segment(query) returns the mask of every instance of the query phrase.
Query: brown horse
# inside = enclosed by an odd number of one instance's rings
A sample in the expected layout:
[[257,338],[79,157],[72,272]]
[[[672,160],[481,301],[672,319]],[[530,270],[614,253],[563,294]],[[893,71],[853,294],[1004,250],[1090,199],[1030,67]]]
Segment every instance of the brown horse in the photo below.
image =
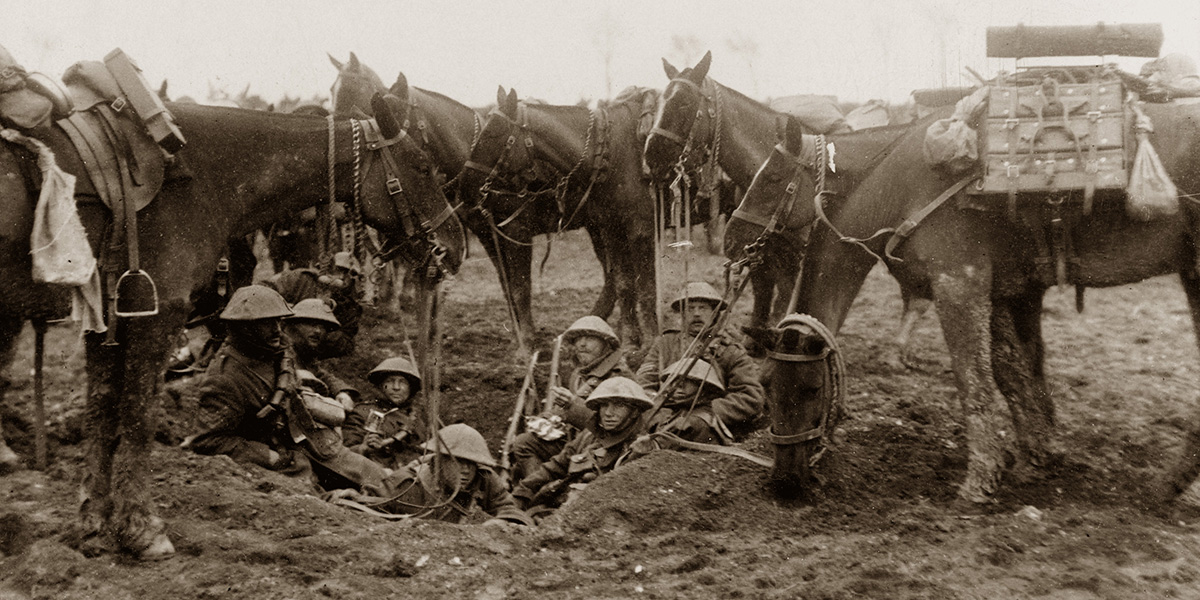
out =
[[[664,59],[664,69],[670,81],[663,93],[663,101],[645,148],[646,160],[657,177],[670,176],[678,164],[714,159],[734,182],[744,190],[776,144],[783,139],[787,116],[707,77],[712,60],[710,51],[694,66],[680,71]],[[783,231],[768,234],[771,243],[758,248],[762,263],[750,275],[755,297],[750,326],[761,327],[782,317],[786,309],[802,256],[809,223],[796,220],[787,224]],[[744,211],[734,209],[727,226],[724,241],[726,257],[742,257],[747,247],[763,233],[763,223]],[[929,308],[927,297],[901,286],[905,311],[894,349],[884,359],[890,364],[899,367],[905,358],[908,338],[919,317]]]
[[[506,235],[521,240],[583,226],[589,234],[595,252],[604,269],[606,288],[610,286],[620,307],[622,340],[637,347],[658,336],[654,256],[654,201],[642,176],[641,145],[636,134],[641,106],[640,97],[617,103],[604,103],[594,111],[584,107],[519,103],[515,92],[498,89],[498,107],[490,113],[460,181],[460,194],[467,204],[472,196],[498,220]],[[613,300],[603,292],[590,313],[606,318],[611,314]]]
[[[1044,292],[1058,280],[1053,258],[1046,255],[1046,232],[1060,222],[1069,239],[1066,276],[1072,285],[1094,287],[1125,285],[1170,272],[1179,272],[1196,327],[1200,327],[1200,282],[1196,270],[1196,252],[1186,213],[1150,222],[1133,221],[1126,216],[1122,191],[1098,192],[1091,215],[1081,213],[1082,191],[1021,198],[1031,211],[1013,221],[1001,210],[975,210],[946,205],[934,210],[914,229],[892,242],[900,267],[892,273],[910,285],[930,285],[951,356],[966,420],[968,472],[957,493],[974,502],[988,501],[997,490],[1012,455],[1037,467],[1053,458],[1054,409],[1045,377],[1041,315]],[[841,236],[866,237],[883,228],[894,228],[950,190],[957,180],[927,165],[922,152],[925,129],[934,119],[947,117],[952,109],[944,109],[913,125],[899,141],[883,140],[862,147],[838,146],[838,163],[860,154],[880,161],[842,202],[830,208],[828,221],[840,234],[823,225],[812,235],[804,267],[797,310],[813,315],[836,333],[876,258],[858,246],[839,242]],[[1155,127],[1150,139],[1182,197],[1194,197],[1200,190],[1200,104],[1144,105]],[[796,185],[798,209],[813,210],[815,171],[783,152],[773,155],[747,193],[744,203],[781,203],[789,183]],[[883,253],[886,235],[870,245],[876,254]],[[797,452],[795,447],[778,446],[777,455]],[[984,196],[967,205],[977,206],[990,200],[1005,202]],[[1007,399],[1011,422],[999,403]]]
[[[457,182],[479,137],[483,122],[480,112],[441,94],[410,85],[402,72],[387,91],[409,106],[410,113],[405,125],[430,156],[437,168],[447,179],[444,188],[448,193],[457,193],[459,189]],[[519,352],[527,355],[535,330],[531,307],[531,289],[532,236],[514,230],[500,231],[476,203],[477,197],[471,196],[456,199],[463,203],[459,216],[480,241],[496,269],[515,325]],[[339,71],[331,91],[334,113],[350,117],[360,111],[366,115],[370,114],[369,100],[372,94],[385,89],[382,80],[371,68],[361,63],[353,52],[346,64],[331,57],[331,62]]]
[[[411,262],[439,261],[442,268],[454,272],[461,262],[465,245],[462,229],[431,174],[428,160],[412,140],[399,130],[397,119],[379,99],[378,122],[385,141],[383,149],[371,152],[361,140],[362,122],[183,104],[168,105],[188,143],[176,156],[181,170],[164,184],[156,198],[139,213],[141,267],[156,281],[160,308],[156,316],[110,319],[117,345],[106,345],[104,334],[85,334],[88,380],[87,411],[87,456],[81,506],[84,548],[98,551],[119,548],[144,558],[168,555],[174,550],[151,503],[150,444],[156,427],[150,421],[152,401],[157,397],[172,334],[182,328],[191,292],[211,279],[226,239],[264,226],[326,199],[331,176],[336,176],[336,200],[351,203],[358,199],[364,221],[393,236]],[[0,314],[40,307],[13,303],[32,285],[29,268],[29,229],[20,238],[5,239],[0,288]],[[102,248],[111,212],[94,198],[81,197],[78,207],[93,248]],[[10,184],[23,178],[4,177],[3,205],[30,212],[35,196],[30,187]],[[25,149],[5,143],[0,149],[0,168],[6,175],[30,173]],[[77,157],[59,155],[59,164],[83,181],[86,176]],[[6,321],[0,338],[6,349],[18,332]],[[51,146],[64,148],[65,134],[54,128]],[[401,185],[388,186],[389,177]]]

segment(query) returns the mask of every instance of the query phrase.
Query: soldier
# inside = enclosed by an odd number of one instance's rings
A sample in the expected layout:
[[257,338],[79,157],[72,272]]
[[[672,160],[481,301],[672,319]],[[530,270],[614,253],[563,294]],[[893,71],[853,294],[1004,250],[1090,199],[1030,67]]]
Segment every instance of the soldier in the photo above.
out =
[[407,358],[393,357],[384,360],[368,373],[367,378],[383,395],[383,400],[360,403],[347,418],[343,430],[344,442],[346,446],[389,468],[398,468],[419,457],[421,453],[422,432],[425,426],[416,412],[413,399],[421,389],[422,381],[417,368]]
[[343,447],[340,437],[330,424],[317,421],[321,416],[306,408],[294,359],[283,338],[281,319],[293,314],[282,297],[269,287],[254,285],[237,289],[220,316],[226,322],[229,338],[208,367],[199,389],[199,433],[184,443],[198,454],[225,454],[236,460],[312,481],[318,488],[380,484],[385,473],[383,467]]
[[317,365],[322,357],[321,347],[331,332],[337,331],[341,324],[330,307],[325,301],[315,298],[306,298],[292,305],[293,314],[283,319],[283,332],[286,339],[296,353],[297,367],[311,371],[327,384],[330,390],[347,411],[352,410],[360,397],[358,390],[327,370]]
[[276,274],[263,285],[276,289],[292,306],[310,297],[324,300],[332,307],[333,315],[339,322],[339,329],[329,332],[321,342],[317,354],[319,358],[330,358],[349,355],[354,351],[354,340],[358,331],[362,310],[358,297],[357,279],[353,274],[355,267],[349,253],[338,253],[335,257],[334,275],[321,276],[314,268],[289,269]]
[[686,440],[704,443],[727,445],[732,442],[733,437],[729,430],[729,425],[718,416],[722,404],[727,403],[725,386],[717,371],[710,363],[698,359],[694,361],[685,358],[670,365],[661,375],[663,383],[673,375],[682,379],[659,409],[647,422],[647,430],[653,433],[657,431],[673,433]]
[[464,524],[479,511],[492,516],[486,523],[505,521],[528,525],[534,524],[518,506],[499,475],[493,469],[498,466],[481,434],[469,425],[458,423],[441,428],[435,439],[428,440],[421,447],[439,455],[429,454],[389,475],[379,487],[368,488],[365,494],[346,489],[331,493],[330,500],[343,498],[369,503],[381,510],[397,514],[412,514],[419,517]]
[[521,508],[544,504],[550,506],[561,504],[558,498],[574,484],[587,484],[597,477],[614,469],[627,455],[640,430],[639,421],[643,412],[654,404],[638,384],[627,377],[617,376],[602,381],[586,399],[586,407],[594,413],[588,428],[583,430],[556,455],[542,464],[515,487],[513,494]]
[[[517,481],[533,472],[545,461],[561,452],[576,430],[588,427],[594,417],[594,412],[585,405],[584,401],[600,382],[615,376],[629,376],[631,372],[624,358],[619,339],[613,330],[602,318],[590,315],[579,318],[563,334],[563,344],[570,348],[576,366],[569,377],[566,386],[552,386],[547,393],[553,400],[553,414],[561,418],[566,427],[560,424],[557,429],[527,431],[514,438],[512,453],[514,466],[513,481]],[[552,415],[542,415],[546,419]]]
[[[726,329],[708,334],[715,336],[700,357],[717,368],[716,374],[724,383],[725,395],[713,404],[713,414],[725,427],[717,429],[742,436],[751,429],[753,422],[761,413],[765,405],[765,393],[761,383],[759,367],[749,355],[732,330]],[[671,304],[672,308],[680,314],[681,329],[668,329],[652,344],[638,370],[636,379],[651,394],[657,393],[661,381],[660,372],[663,368],[683,358],[688,347],[712,320],[716,311],[726,308],[723,298],[712,286],[704,282],[691,282],[685,288],[684,293]]]

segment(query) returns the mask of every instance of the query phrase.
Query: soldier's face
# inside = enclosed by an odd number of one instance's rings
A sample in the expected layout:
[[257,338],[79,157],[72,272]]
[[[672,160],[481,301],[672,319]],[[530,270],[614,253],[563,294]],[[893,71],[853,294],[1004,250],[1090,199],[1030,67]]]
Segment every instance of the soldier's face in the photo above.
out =
[[689,335],[698,335],[708,323],[716,310],[716,306],[712,303],[707,301],[700,300],[687,302],[681,317],[683,321],[683,327]]
[[383,391],[391,403],[397,406],[403,406],[408,402],[411,392],[410,384],[407,378],[401,375],[389,375],[383,380],[382,387]]
[[632,408],[624,402],[616,401],[609,401],[601,404],[598,413],[600,418],[599,423],[601,428],[607,431],[613,431],[618,429],[629,417],[632,412]]
[[589,365],[601,358],[608,346],[607,342],[598,337],[585,335],[576,339],[573,344],[573,348],[579,365]]
[[281,319],[275,318],[270,319],[260,319],[248,322],[245,331],[253,339],[261,340],[263,343],[272,348],[279,348],[282,344],[282,336]]
[[673,398],[681,400],[695,397],[700,388],[700,384],[694,380],[690,379],[685,379],[676,387],[672,395]]
[[441,468],[445,470],[445,478],[443,479],[452,489],[456,483],[459,491],[466,490],[475,477],[478,468],[475,462],[467,460],[445,457]]

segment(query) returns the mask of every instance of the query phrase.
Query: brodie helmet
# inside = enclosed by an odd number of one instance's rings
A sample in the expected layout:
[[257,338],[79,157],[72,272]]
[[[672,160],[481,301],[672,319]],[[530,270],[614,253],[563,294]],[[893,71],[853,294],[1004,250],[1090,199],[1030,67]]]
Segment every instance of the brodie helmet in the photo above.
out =
[[660,375],[660,379],[665,382],[668,378],[677,373],[681,373],[683,377],[696,381],[702,386],[706,384],[713,386],[717,391],[725,392],[725,386],[721,376],[713,365],[703,360],[696,360],[694,364],[686,374],[682,374],[692,359],[685,358],[670,364]]
[[714,306],[724,308],[726,304],[721,294],[711,285],[706,282],[690,282],[685,287],[684,291],[676,299],[672,301],[671,306],[675,311],[681,311],[685,300],[689,302],[703,301],[712,303]]
[[296,303],[292,308],[293,314],[287,317],[286,320],[305,320],[314,321],[326,324],[332,328],[339,328],[341,324],[333,313],[332,308],[325,302],[318,298],[306,298]]
[[615,348],[620,346],[620,339],[610,325],[602,318],[592,315],[587,315],[576,320],[563,334],[564,343],[570,343],[583,336],[593,336],[604,340]]
[[378,387],[382,386],[384,379],[390,375],[402,375],[408,380],[411,394],[415,394],[422,388],[422,379],[416,366],[405,357],[393,357],[384,360],[368,373],[367,380],[372,384]]
[[278,292],[268,287],[260,285],[250,285],[238,289],[234,292],[226,306],[220,314],[221,319],[232,321],[248,321],[291,316],[293,313],[284,299]]
[[625,402],[639,411],[644,411],[649,409],[653,406],[653,402],[640,385],[628,378],[619,376],[603,380],[587,397],[585,404],[590,410],[599,410],[600,405],[605,401],[617,400]]
[[482,435],[475,429],[463,423],[457,423],[445,427],[438,431],[437,435],[420,446],[424,449],[429,450],[490,467],[496,467],[497,463],[493,458]]

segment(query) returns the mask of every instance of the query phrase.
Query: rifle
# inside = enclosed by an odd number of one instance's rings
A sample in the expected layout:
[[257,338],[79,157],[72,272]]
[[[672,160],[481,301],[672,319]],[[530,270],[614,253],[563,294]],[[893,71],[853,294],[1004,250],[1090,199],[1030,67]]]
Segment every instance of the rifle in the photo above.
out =
[[500,469],[506,476],[511,470],[511,451],[524,411],[527,397],[533,384],[533,378],[539,352],[535,351],[530,360],[524,380],[518,394],[515,407],[507,429],[500,453]]
[[551,359],[547,393],[543,401],[543,413],[548,413],[554,405],[553,398],[550,389],[560,386],[560,379],[559,370],[563,337],[560,335],[556,337]]
[[283,410],[283,401],[291,394],[295,394],[299,387],[299,382],[296,373],[294,353],[288,345],[280,359],[279,373],[276,378],[276,384],[274,392],[268,404],[262,407],[256,415],[258,419],[265,419]]

